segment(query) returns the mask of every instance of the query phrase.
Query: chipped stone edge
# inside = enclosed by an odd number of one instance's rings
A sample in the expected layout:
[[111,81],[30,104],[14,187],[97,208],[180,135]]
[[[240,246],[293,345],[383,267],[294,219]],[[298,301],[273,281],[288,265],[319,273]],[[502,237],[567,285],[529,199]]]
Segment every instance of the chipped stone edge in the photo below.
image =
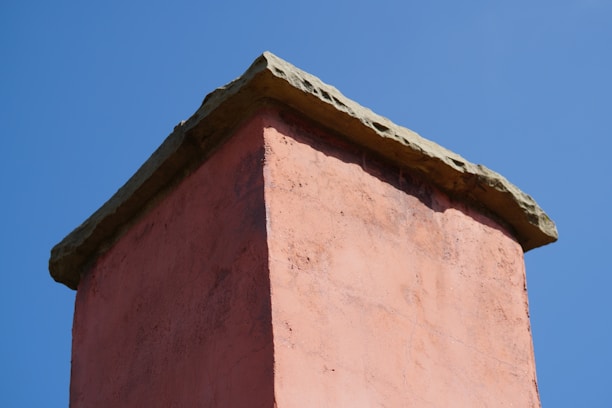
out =
[[499,174],[481,165],[473,164],[456,154],[406,128],[399,126],[344,96],[334,87],[299,69],[269,52],[264,52],[242,76],[207,95],[199,109],[186,121],[181,122],[137,172],[97,211],[52,249],[49,264],[50,273],[55,280],[76,290],[85,266],[108,246],[108,242],[118,237],[125,225],[168,185],[185,174],[185,168],[206,159],[231,132],[239,120],[270,99],[288,106],[374,152],[406,168],[420,172],[445,192],[478,203],[508,224],[525,251],[556,241],[558,236],[555,224],[528,194],[523,192]]

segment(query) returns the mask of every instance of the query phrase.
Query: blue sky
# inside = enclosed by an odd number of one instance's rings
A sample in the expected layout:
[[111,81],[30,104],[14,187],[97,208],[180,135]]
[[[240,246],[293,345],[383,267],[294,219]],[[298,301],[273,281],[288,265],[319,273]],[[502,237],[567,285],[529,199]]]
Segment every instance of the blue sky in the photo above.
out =
[[0,124],[2,128],[0,172],[0,270],[3,280],[0,290],[0,407],[66,407],[68,403],[72,314],[75,293],[50,279],[47,268],[49,249],[89,216],[127,180],[181,120],[190,117],[207,93],[240,75],[260,53],[267,49],[340,89],[346,96],[468,158],[498,171],[535,198],[559,226],[560,242],[528,252],[526,259],[532,327],[541,400],[545,407],[612,407],[610,387],[612,359],[611,269],[608,255],[612,225],[612,159],[612,0],[417,1],[325,1],[125,2],[27,1],[5,0],[0,4]]

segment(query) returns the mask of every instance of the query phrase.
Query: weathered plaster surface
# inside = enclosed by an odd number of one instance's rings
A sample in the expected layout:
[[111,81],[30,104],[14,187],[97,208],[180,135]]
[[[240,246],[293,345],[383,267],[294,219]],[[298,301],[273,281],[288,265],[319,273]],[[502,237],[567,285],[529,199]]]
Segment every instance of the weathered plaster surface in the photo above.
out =
[[77,292],[73,332],[71,391],[71,407],[273,407],[273,359],[262,164],[264,157],[261,121],[256,118],[245,126],[207,162],[184,180],[145,214],[105,253],[99,257],[82,279]]
[[101,208],[57,245],[53,248],[49,264],[53,278],[76,290],[85,266],[122,234],[122,228],[141,212],[144,206],[169,184],[184,176],[187,171],[210,156],[242,120],[260,107],[273,101],[301,112],[306,116],[390,162],[422,174],[431,182],[447,193],[478,204],[507,223],[525,251],[555,241],[557,237],[556,227],[534,200],[500,175],[483,166],[474,164],[405,128],[396,125],[342,95],[337,89],[302,71],[270,53],[263,53],[240,78],[208,95],[199,109],[188,121],[182,122],[132,178]]
[[453,200],[413,173],[400,171],[397,167],[381,164],[349,146],[334,146],[333,138],[302,122],[296,125],[273,112],[267,112],[265,186],[274,342],[276,406],[280,407],[539,407],[529,320],[522,247],[495,221]]
[[424,179],[421,173],[382,160],[364,148],[341,139],[290,109],[271,105],[238,127],[236,134],[165,196],[158,199],[92,264],[78,286],[74,320],[71,395],[72,407],[106,406],[303,407],[369,407],[376,406],[457,407],[535,407],[539,406],[521,244],[494,216],[477,212],[464,202],[450,197]]

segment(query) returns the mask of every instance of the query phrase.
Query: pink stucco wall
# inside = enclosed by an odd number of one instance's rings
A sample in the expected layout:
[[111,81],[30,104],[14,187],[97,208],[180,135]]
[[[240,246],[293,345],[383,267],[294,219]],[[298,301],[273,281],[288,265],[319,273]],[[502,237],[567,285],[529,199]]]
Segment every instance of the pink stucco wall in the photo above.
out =
[[273,403],[273,357],[262,172],[263,149],[261,120],[255,119],[247,124],[208,161],[133,225],[117,243],[99,259],[82,279],[78,288],[74,323],[71,390],[71,407],[271,407]]
[[279,407],[527,407],[539,406],[529,320],[522,248],[496,222],[450,199],[408,172],[383,165],[348,145],[342,146],[308,123],[269,113],[265,135],[268,162],[265,171],[275,362],[276,401]]
[[522,249],[494,220],[441,193],[412,173],[381,162],[283,109],[266,108],[248,121],[204,164],[151,207],[84,275],[78,288],[74,320],[71,407],[435,407],[538,407]]

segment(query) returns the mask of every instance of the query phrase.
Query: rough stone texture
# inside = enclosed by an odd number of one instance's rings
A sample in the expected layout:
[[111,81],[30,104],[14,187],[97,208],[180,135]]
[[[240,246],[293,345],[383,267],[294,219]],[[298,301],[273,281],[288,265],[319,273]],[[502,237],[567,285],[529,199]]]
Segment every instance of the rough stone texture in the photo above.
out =
[[333,137],[286,112],[267,111],[264,116],[266,149],[265,185],[275,368],[275,401],[279,407],[539,407],[529,319],[522,248],[499,222],[442,193],[419,175],[365,156],[361,150],[337,143]]
[[186,178],[127,230],[111,248],[98,258],[81,280],[76,297],[73,337],[70,407],[272,407],[274,403],[273,386],[273,356],[262,166],[264,155],[261,120],[255,119],[246,125],[206,163]]
[[52,250],[49,268],[54,279],[76,290],[83,273],[91,262],[110,247],[143,209],[171,183],[175,183],[208,158],[231,133],[235,127],[262,106],[277,104],[294,109],[338,135],[409,171],[418,172],[447,194],[481,206],[507,225],[525,251],[557,240],[556,226],[531,198],[498,174],[480,165],[476,165],[405,128],[396,125],[345,97],[336,89],[269,53],[263,53],[240,78],[208,95],[200,108],[188,121],[182,122],[132,178],[103,206]]

